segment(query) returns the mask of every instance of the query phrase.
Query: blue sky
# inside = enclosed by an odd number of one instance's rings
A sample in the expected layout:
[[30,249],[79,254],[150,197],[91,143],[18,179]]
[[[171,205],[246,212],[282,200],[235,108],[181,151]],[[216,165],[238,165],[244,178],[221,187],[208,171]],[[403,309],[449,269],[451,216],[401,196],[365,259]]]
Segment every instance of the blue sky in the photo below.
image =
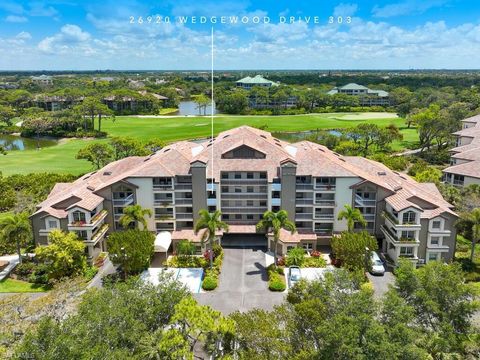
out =
[[[210,65],[210,31],[213,26],[215,35],[215,68],[220,69],[345,69],[480,68],[480,2],[471,0],[368,0],[364,1],[294,0],[269,0],[189,1],[181,0],[153,1],[147,0],[127,1],[123,0],[85,1],[64,0],[44,1],[40,0],[28,1],[0,0],[0,70],[79,70],[108,69],[208,69]],[[221,16],[236,16],[249,20],[244,24],[219,24]],[[351,16],[351,24],[328,23],[329,16],[345,18]],[[192,16],[209,18],[206,24],[192,23]],[[144,19],[152,15],[152,23],[137,23],[140,16]],[[178,21],[179,16],[188,17],[187,24]],[[282,22],[283,18],[295,17],[293,22]],[[216,15],[218,22],[212,25],[210,19]],[[252,23],[256,19],[262,20],[257,24]],[[263,23],[266,17],[270,23]]]

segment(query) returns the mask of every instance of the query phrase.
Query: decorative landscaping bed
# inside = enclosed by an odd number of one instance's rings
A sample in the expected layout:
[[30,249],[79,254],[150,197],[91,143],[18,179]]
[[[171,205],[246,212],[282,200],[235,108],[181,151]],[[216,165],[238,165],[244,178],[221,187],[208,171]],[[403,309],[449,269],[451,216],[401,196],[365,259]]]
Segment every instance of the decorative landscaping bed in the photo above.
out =
[[275,267],[275,266],[276,265],[272,264],[271,265],[267,267],[268,281],[269,290],[277,292],[282,292],[286,290],[286,285],[284,273],[284,268],[280,266]]

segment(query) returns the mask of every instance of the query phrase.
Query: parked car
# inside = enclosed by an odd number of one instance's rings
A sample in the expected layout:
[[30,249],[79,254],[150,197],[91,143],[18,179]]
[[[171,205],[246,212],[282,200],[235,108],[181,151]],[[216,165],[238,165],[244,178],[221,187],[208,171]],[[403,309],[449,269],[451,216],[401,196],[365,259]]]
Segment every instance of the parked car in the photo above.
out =
[[288,284],[290,288],[294,286],[297,282],[301,280],[301,272],[299,267],[297,266],[291,266],[289,267],[288,276]]
[[370,272],[371,274],[384,275],[385,271],[384,263],[380,258],[378,254],[374,251],[372,251],[371,254],[371,267]]

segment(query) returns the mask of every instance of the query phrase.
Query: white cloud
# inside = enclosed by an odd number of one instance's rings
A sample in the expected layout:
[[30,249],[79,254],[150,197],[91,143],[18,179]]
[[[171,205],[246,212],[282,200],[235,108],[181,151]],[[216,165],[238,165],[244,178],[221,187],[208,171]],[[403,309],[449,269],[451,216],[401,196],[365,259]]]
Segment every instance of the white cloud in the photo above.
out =
[[23,23],[28,21],[28,18],[24,16],[10,15],[8,15],[5,19],[6,22],[15,23]]
[[29,4],[30,6],[29,14],[32,16],[47,17],[54,17],[58,15],[58,11],[56,9],[51,6],[47,6],[44,2],[38,1],[34,1]]
[[7,0],[4,0],[0,1],[0,9],[10,13],[17,14],[22,14],[24,11],[24,9],[22,5],[17,3],[13,1]]
[[349,4],[341,3],[335,7],[333,13],[335,17],[341,16],[343,17],[350,16],[352,17],[356,12],[358,8],[358,4],[347,3]]
[[89,40],[91,36],[88,32],[84,32],[79,26],[70,24],[68,24],[63,26],[60,30],[60,32],[52,36],[45,38],[39,42],[37,47],[41,52],[45,53],[64,52],[72,49],[76,47],[80,47],[84,49],[84,50],[88,50],[85,43]]
[[403,15],[421,14],[430,9],[435,7],[439,7],[447,4],[450,0],[404,0],[406,1],[380,6],[376,5],[372,11],[373,16],[378,17],[385,18]]

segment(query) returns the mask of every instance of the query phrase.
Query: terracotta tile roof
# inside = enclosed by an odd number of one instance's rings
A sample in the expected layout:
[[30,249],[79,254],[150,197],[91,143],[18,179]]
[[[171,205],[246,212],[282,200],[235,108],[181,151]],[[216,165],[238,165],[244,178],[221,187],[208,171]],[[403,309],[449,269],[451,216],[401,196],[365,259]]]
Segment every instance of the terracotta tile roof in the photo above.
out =
[[466,176],[477,178],[480,178],[480,161],[476,160],[478,161],[472,161],[465,163],[460,164],[451,166],[443,170],[443,172],[448,173],[456,174]]
[[[280,233],[280,240],[284,243],[299,243],[303,240],[316,240],[318,236],[314,233],[301,233],[295,232],[293,235],[291,232],[281,228]],[[268,236],[273,236],[273,233],[269,233]]]
[[238,233],[249,234],[256,233],[256,226],[254,225],[229,225],[229,229],[228,233],[229,233],[240,234]]
[[[181,230],[176,230],[172,232],[172,240],[187,240],[195,242],[201,242],[201,237],[203,233],[203,231],[201,231],[197,234],[195,234],[193,230],[185,229]],[[218,236],[222,236],[223,232],[216,231],[216,235]]]
[[474,116],[461,120],[463,122],[480,123],[480,114]]

